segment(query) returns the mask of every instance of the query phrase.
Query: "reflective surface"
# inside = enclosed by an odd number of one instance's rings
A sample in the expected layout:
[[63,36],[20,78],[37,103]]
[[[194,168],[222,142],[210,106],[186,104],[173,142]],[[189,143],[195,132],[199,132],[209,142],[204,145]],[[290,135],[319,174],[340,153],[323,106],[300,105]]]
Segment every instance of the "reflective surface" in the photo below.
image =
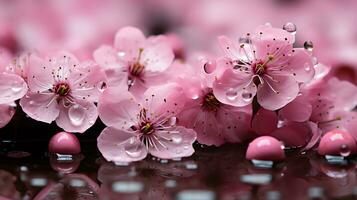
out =
[[292,152],[287,152],[288,157],[286,161],[273,164],[272,168],[258,168],[244,158],[246,148],[232,145],[224,146],[220,148],[196,147],[197,151],[192,157],[179,160],[158,160],[157,158],[149,157],[143,161],[134,163],[124,166],[116,166],[103,160],[93,144],[84,144],[94,150],[86,151],[79,156],[61,155],[46,155],[39,153],[30,153],[18,151],[2,152],[0,159],[0,199],[152,199],[177,199],[182,200],[186,199],[199,200],[221,199],[225,200],[246,199],[355,199],[357,195],[356,162],[354,158],[330,164],[323,158],[314,153],[300,154]]

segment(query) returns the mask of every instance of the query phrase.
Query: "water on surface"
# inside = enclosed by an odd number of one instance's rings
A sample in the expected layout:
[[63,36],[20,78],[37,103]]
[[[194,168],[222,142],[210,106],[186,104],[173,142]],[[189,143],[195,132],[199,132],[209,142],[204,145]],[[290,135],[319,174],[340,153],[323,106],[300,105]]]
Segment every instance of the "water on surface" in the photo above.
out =
[[116,166],[103,160],[92,144],[93,148],[88,148],[80,156],[52,155],[36,152],[31,153],[13,150],[9,153],[2,150],[0,158],[0,199],[120,199],[137,199],[214,200],[218,199],[227,200],[254,199],[356,199],[357,191],[356,166],[356,159],[352,159],[347,162],[339,163],[329,163],[324,158],[312,153],[302,154],[288,152],[288,158],[285,162],[275,163],[272,168],[261,168],[244,159],[245,147],[229,145],[220,148],[196,147],[197,151],[192,157],[173,160],[165,160],[149,157],[142,161],[123,166]]

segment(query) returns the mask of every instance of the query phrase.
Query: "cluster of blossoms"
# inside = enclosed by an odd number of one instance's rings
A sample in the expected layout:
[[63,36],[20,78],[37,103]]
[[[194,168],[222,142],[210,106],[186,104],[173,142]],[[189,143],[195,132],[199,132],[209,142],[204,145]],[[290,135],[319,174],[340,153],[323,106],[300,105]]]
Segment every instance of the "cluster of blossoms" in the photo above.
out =
[[120,164],[144,159],[149,154],[162,159],[171,159],[191,156],[194,152],[193,143],[197,140],[199,144],[219,146],[226,143],[243,143],[261,136],[270,136],[282,142],[286,148],[295,148],[306,150],[316,147],[321,138],[326,132],[336,129],[344,130],[357,140],[357,114],[353,110],[357,104],[357,87],[352,83],[340,80],[329,75],[330,67],[317,63],[312,51],[312,43],[307,41],[301,49],[295,45],[295,32],[287,28],[281,29],[264,25],[236,40],[223,36],[218,37],[218,43],[222,50],[220,55],[213,55],[207,52],[193,53],[182,59],[178,56],[183,49],[177,49],[171,38],[164,35],[145,37],[141,31],[133,27],[124,27],[116,33],[113,46],[103,45],[93,52],[93,61],[79,61],[68,52],[57,52],[44,55],[43,52],[27,52],[15,58],[3,48],[0,54],[0,106],[1,112],[0,127],[4,126],[11,120],[17,100],[22,109],[27,115],[35,120],[47,123],[54,122],[65,131],[82,133],[95,124],[98,117],[107,126],[98,137],[98,147],[105,159]]

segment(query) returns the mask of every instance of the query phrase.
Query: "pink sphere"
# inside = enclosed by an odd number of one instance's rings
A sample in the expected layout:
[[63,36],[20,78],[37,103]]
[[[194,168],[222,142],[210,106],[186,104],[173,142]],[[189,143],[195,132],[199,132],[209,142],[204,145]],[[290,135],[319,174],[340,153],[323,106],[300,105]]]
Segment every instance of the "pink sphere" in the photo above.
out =
[[279,161],[284,159],[285,158],[285,154],[284,152],[282,143],[273,137],[269,136],[262,136],[253,140],[249,145],[246,154],[246,159],[251,160],[256,160],[275,161]]
[[59,132],[52,137],[49,142],[48,148],[50,153],[69,154],[79,154],[81,150],[79,141],[76,136],[70,133],[64,132]]
[[321,138],[321,139],[320,143],[318,147],[318,152],[321,156],[322,155],[343,156],[346,157],[350,155],[355,154],[357,151],[356,141],[354,139],[349,133],[341,130],[333,130],[328,132]]

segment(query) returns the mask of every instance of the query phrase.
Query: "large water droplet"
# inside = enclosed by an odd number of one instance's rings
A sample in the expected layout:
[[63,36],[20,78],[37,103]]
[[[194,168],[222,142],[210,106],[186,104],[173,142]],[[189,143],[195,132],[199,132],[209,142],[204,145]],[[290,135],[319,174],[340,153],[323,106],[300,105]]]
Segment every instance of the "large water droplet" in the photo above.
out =
[[131,138],[129,142],[129,143],[126,144],[124,148],[127,155],[128,155],[133,158],[139,158],[137,157],[141,156],[142,152],[143,144],[139,141],[134,138]]
[[296,32],[297,28],[295,24],[290,22],[288,22],[284,24],[283,27],[284,30],[292,34],[296,34]]
[[249,92],[243,92],[242,95],[243,100],[247,102],[250,102],[252,99],[253,98],[253,94]]
[[75,104],[71,106],[68,111],[69,118],[71,123],[76,126],[80,126],[83,122],[85,118],[85,116],[86,110],[81,106],[77,104]]
[[348,157],[349,156],[351,152],[349,147],[347,146],[349,145],[344,144],[342,146],[341,144],[340,151],[340,155],[344,157]]
[[204,65],[204,69],[205,73],[210,74],[214,72],[216,68],[216,64],[215,60],[211,60],[207,61]]
[[312,41],[305,41],[304,44],[304,48],[309,51],[312,51],[313,49],[313,45]]
[[231,88],[226,92],[226,96],[228,100],[232,101],[236,100],[236,99],[238,95],[237,91],[235,89]]
[[177,144],[180,144],[182,141],[182,136],[178,134],[173,134],[171,137],[172,141]]

